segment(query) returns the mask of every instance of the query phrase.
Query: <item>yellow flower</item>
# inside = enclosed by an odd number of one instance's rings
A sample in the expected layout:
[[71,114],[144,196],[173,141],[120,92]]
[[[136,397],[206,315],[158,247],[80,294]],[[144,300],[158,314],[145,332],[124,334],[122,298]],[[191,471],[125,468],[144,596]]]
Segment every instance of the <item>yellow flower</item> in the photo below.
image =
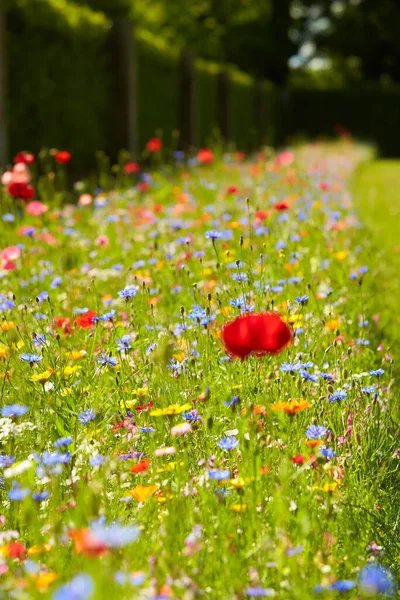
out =
[[42,383],[48,380],[55,372],[50,366],[49,369],[46,370],[40,373],[34,374],[31,377],[29,381]]
[[16,326],[13,322],[9,321],[5,321],[1,323],[0,328],[3,331],[8,331],[15,328]]
[[311,407],[311,403],[303,399],[297,400],[298,399],[293,399],[288,402],[278,402],[271,405],[271,410],[280,411],[284,412],[291,415],[296,414],[301,411]]
[[337,260],[341,261],[346,260],[344,259],[348,256],[348,252],[347,250],[343,250],[336,253],[334,255]]
[[185,465],[184,461],[178,462],[176,461],[168,463],[164,468],[157,469],[156,473],[159,474],[163,472],[170,472],[174,470],[177,466],[181,466],[181,467]]
[[127,494],[130,495],[139,502],[142,503],[148,500],[158,489],[158,485],[154,484],[149,486],[144,486],[140,485],[133,489],[127,491]]
[[226,307],[222,307],[221,311],[222,315],[226,316],[230,314],[232,311],[232,307],[230,306],[224,306]]
[[338,482],[328,482],[324,483],[322,487],[314,486],[313,489],[319,490],[326,493],[331,493],[335,491],[340,485],[340,484],[339,480]]
[[3,344],[1,344],[0,347],[0,358],[4,358],[10,356],[11,352],[9,347]]
[[181,363],[183,362],[186,356],[185,352],[180,352],[172,355],[173,358],[177,361]]
[[58,577],[56,573],[47,572],[39,574],[33,577],[34,581],[35,581],[36,587],[39,591],[44,590],[46,590],[53,582],[57,580]]
[[74,350],[65,354],[70,360],[76,360],[85,356],[86,355],[86,351],[84,350]]
[[282,319],[283,321],[292,325],[295,327],[301,327],[303,323],[304,318],[303,314],[299,313],[300,314],[295,314],[291,315],[288,317],[283,317]]
[[238,513],[243,512],[245,512],[247,509],[247,505],[245,504],[235,504],[231,506],[231,510],[232,510]]
[[136,403],[137,405],[137,400],[135,399],[133,400],[121,401],[120,404],[121,409],[124,410],[125,408],[129,409],[135,406]]
[[141,387],[143,388],[138,388],[132,392],[132,393],[140,398],[147,396],[148,392],[148,388],[146,387]]
[[31,546],[28,550],[28,556],[42,554],[51,550],[51,545],[47,543],[46,543],[42,546]]
[[150,416],[154,416],[156,417],[161,416],[165,416],[178,415],[182,413],[191,409],[192,408],[191,404],[186,403],[188,404],[180,405],[171,405],[163,409],[156,409],[150,412]]
[[61,389],[61,396],[64,397],[71,395],[72,395],[73,391],[73,389],[68,387]]
[[80,370],[82,368],[79,366],[74,365],[76,366],[66,366],[64,369],[63,374],[66,376],[70,376],[74,374]]

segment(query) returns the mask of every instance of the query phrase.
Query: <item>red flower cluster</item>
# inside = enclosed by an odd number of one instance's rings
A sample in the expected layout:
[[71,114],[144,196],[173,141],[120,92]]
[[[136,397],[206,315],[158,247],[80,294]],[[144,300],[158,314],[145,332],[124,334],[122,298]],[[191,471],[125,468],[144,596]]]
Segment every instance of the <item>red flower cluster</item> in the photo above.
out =
[[31,200],[35,196],[35,191],[33,187],[25,183],[20,183],[14,182],[9,185],[8,189],[8,193],[15,198],[21,199],[25,201]]
[[240,316],[233,321],[224,326],[222,333],[222,338],[227,351],[232,355],[243,359],[249,355],[254,353],[258,356],[262,356],[266,354],[276,354],[289,344],[292,338],[291,330],[278,314],[274,313],[260,313],[258,314],[248,314]]
[[35,157],[33,154],[26,152],[19,152],[14,158],[14,162],[15,164],[22,163],[29,165],[33,164],[35,161]]
[[83,328],[89,328],[93,325],[94,321],[93,319],[98,315],[95,311],[88,311],[81,316],[75,319],[77,326]]
[[54,157],[56,161],[57,162],[61,164],[66,164],[70,162],[71,158],[71,153],[67,151],[58,151],[55,155]]
[[146,150],[149,152],[154,153],[160,152],[162,148],[162,143],[160,139],[156,138],[152,138],[147,142],[146,146]]

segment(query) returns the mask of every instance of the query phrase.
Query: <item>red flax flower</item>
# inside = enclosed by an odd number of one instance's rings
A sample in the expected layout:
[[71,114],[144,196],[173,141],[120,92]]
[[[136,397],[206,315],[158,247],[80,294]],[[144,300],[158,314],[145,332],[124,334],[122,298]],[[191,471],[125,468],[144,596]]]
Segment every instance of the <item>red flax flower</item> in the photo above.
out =
[[14,182],[9,185],[8,189],[8,193],[15,198],[21,199],[25,201],[31,200],[35,196],[35,191],[33,187],[25,183],[20,183]]
[[226,350],[232,355],[243,359],[253,353],[258,356],[262,356],[266,354],[275,354],[281,351],[284,347],[288,345],[292,338],[291,330],[278,314],[270,312],[265,313],[243,315],[225,325],[222,331],[222,337]]
[[147,142],[146,146],[146,150],[149,152],[156,153],[161,151],[162,147],[162,143],[160,139],[156,138],[152,138]]
[[71,153],[67,151],[57,151],[54,157],[56,161],[57,162],[61,164],[66,164],[70,162],[71,158]]

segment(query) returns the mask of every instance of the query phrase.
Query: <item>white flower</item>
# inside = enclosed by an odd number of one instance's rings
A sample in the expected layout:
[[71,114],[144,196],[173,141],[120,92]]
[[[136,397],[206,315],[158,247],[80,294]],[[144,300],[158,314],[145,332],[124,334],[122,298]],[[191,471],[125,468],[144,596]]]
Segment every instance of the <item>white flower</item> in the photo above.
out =
[[21,474],[30,469],[33,464],[33,461],[27,460],[23,460],[25,461],[18,462],[16,463],[4,470],[4,475],[5,479],[17,476]]

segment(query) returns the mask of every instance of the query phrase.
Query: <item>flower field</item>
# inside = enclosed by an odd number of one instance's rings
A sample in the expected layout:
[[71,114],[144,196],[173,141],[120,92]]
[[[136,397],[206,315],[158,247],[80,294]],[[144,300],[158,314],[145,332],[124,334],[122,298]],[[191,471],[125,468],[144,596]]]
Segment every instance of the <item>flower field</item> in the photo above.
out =
[[177,152],[169,163],[156,159],[163,150],[160,139],[148,142],[146,161],[141,166],[123,157],[121,164],[109,170],[105,157],[99,154],[99,175],[68,190],[69,152],[17,155],[14,167],[2,175],[0,238],[0,495],[0,598],[75,600],[110,598],[178,600],[272,597],[279,599],[397,597],[395,570],[399,565],[400,548],[394,532],[399,522],[399,452],[395,437],[393,358],[380,329],[379,256],[353,210],[349,182],[355,167],[369,155],[369,149],[346,140],[331,145],[315,144],[275,155],[265,152],[247,157],[240,153],[220,154],[205,148],[189,160]]

